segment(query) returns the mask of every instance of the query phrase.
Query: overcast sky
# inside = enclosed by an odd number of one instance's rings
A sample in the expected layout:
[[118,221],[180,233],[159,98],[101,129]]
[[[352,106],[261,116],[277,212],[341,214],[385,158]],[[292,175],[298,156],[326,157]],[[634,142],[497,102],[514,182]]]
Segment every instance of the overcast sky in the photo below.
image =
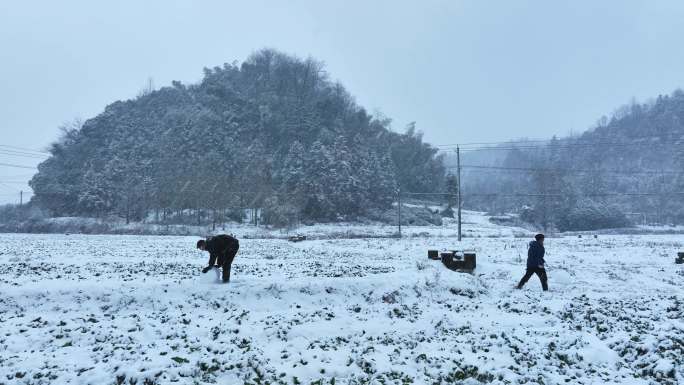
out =
[[[201,80],[202,68],[242,60],[259,48],[270,47],[303,57],[310,55],[325,62],[330,76],[342,82],[362,106],[392,118],[397,131],[413,120],[433,144],[497,141],[520,137],[541,138],[583,131],[600,117],[635,98],[641,102],[684,85],[684,1],[458,1],[168,1],[20,1],[2,0],[0,8],[0,144],[41,150],[58,136],[57,126],[75,118],[88,119],[100,113],[109,102],[135,97],[151,76],[157,88],[176,80],[189,84]],[[0,165],[0,198],[15,193],[21,186],[17,181],[32,171]],[[0,163],[35,165],[36,159],[0,154]]]

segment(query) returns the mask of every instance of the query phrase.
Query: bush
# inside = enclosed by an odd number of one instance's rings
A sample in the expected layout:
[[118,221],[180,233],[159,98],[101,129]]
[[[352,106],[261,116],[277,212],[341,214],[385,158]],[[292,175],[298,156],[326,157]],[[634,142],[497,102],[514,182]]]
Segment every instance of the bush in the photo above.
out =
[[[415,207],[402,205],[401,216],[401,221],[402,225],[422,226],[428,226],[433,225],[440,226],[444,223],[441,215],[432,211],[426,207]],[[368,219],[377,221],[395,226],[398,224],[398,215],[397,208],[393,208],[385,211],[373,210],[369,210],[366,215]]]
[[536,210],[532,207],[526,205],[521,208],[520,212],[519,217],[522,221],[529,223],[535,223],[536,221]]
[[0,206],[0,224],[15,224],[27,221],[35,221],[46,218],[46,213],[35,205],[29,203],[22,205],[8,204]]
[[455,214],[454,209],[453,211],[452,207],[448,206],[440,213],[441,216],[447,218],[454,218]]
[[243,209],[230,209],[225,212],[226,219],[227,218],[238,223],[243,223],[246,217],[245,210]]
[[292,204],[285,202],[281,203],[277,198],[268,198],[261,212],[261,219],[264,224],[276,227],[291,227],[297,224],[299,217],[299,210]]
[[588,200],[580,202],[575,206],[559,214],[557,224],[559,231],[581,231],[611,228],[618,228],[630,226],[630,222],[626,216],[621,212],[619,208],[613,205],[608,205]]

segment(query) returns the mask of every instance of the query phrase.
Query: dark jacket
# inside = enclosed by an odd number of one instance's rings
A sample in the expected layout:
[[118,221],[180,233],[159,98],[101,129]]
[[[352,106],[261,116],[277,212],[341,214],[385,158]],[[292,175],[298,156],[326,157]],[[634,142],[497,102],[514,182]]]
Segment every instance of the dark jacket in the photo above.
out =
[[534,268],[538,268],[541,266],[543,269],[545,262],[544,258],[545,250],[542,244],[535,240],[529,243],[527,265],[527,269]]
[[206,243],[206,249],[210,254],[208,265],[213,267],[217,261],[220,267],[229,260],[232,262],[232,260],[239,248],[239,243],[237,239],[228,235],[218,235],[207,238]]

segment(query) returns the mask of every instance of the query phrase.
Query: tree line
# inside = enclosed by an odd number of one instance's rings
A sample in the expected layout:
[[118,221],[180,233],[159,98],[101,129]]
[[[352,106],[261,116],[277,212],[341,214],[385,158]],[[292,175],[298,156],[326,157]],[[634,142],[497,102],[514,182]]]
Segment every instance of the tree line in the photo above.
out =
[[371,210],[390,208],[398,189],[417,192],[438,191],[444,187],[445,168],[437,150],[425,143],[413,123],[402,133],[392,132],[389,118],[369,114],[340,83],[331,81],[322,63],[311,58],[303,59],[267,49],[256,52],[240,65],[234,63],[204,70],[204,78],[197,84],[186,85],[176,81],[157,90],[147,89],[135,99],[111,103],[102,113],[80,125],[63,128],[61,138],[49,147],[50,157],[40,165],[30,184],[34,192],[33,202],[56,216],[120,216],[130,220],[156,219],[181,221],[230,218],[243,220],[246,210],[253,209],[263,219],[274,224],[284,223],[293,217],[303,220],[329,221],[348,220],[364,216]]
[[525,221],[534,223],[542,227],[563,230],[585,230],[627,226],[631,224],[683,224],[684,218],[684,92],[678,90],[669,95],[662,95],[646,103],[632,103],[619,108],[609,117],[601,117],[593,128],[579,135],[562,138],[554,138],[542,144],[527,141],[513,142],[501,145],[504,151],[482,150],[496,155],[477,154],[465,157],[464,163],[470,162],[495,167],[478,169],[464,169],[465,206],[494,213],[518,212]]

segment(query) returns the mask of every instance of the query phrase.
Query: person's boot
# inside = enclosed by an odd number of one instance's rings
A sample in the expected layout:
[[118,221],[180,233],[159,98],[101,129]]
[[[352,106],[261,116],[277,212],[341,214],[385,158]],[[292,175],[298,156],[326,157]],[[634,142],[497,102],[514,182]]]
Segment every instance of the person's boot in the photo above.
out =
[[222,278],[222,282],[225,283],[229,283],[230,280],[231,266],[230,264],[227,264],[223,266]]

